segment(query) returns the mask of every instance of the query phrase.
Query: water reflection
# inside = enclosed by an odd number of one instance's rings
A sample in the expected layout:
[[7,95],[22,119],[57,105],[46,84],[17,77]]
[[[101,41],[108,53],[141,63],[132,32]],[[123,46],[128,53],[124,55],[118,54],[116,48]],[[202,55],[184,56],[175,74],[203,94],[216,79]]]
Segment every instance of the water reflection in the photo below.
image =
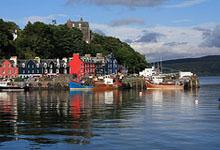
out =
[[[112,142],[121,141],[127,143],[140,143],[145,144],[144,138],[136,138],[140,136],[147,136],[152,137],[152,133],[147,134],[149,131],[154,132],[155,136],[159,135],[169,128],[170,134],[183,128],[182,122],[192,121],[192,119],[203,120],[208,118],[204,115],[206,101],[201,96],[201,91],[197,90],[185,91],[168,91],[154,90],[142,91],[140,96],[140,91],[130,90],[121,91],[115,90],[116,91],[97,92],[85,91],[65,92],[58,92],[40,91],[25,93],[0,93],[0,146],[6,142],[13,141],[23,143],[35,143],[35,146],[43,144],[50,145],[55,145],[59,143],[66,144],[83,144],[88,145],[104,143],[107,144]],[[24,145],[29,148],[37,148],[32,145]],[[187,127],[194,128],[189,122]],[[122,135],[127,135],[126,137]]]

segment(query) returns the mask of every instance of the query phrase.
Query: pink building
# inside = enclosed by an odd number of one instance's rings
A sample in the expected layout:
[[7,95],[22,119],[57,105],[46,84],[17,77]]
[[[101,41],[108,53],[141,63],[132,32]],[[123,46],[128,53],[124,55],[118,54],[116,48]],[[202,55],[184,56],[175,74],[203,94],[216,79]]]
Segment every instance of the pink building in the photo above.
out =
[[18,67],[15,65],[17,65],[16,62],[15,62],[12,60],[3,60],[1,61],[0,62],[0,78],[14,78],[18,77]]

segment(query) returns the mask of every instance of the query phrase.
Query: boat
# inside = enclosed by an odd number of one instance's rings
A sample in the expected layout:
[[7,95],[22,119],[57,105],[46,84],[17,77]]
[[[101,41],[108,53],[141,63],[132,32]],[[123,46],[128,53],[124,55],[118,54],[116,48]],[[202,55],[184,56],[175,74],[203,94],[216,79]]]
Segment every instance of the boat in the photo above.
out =
[[22,86],[17,84],[15,84],[9,81],[0,81],[0,91],[3,92],[12,92],[21,91],[25,91],[29,90],[29,87],[26,85]]
[[90,85],[85,85],[81,83],[74,81],[70,81],[69,84],[70,91],[77,90],[90,90],[94,88],[94,86]]
[[150,81],[146,80],[146,88],[149,89],[158,89],[167,90],[165,89],[170,90],[183,90],[184,89],[184,85],[175,84],[171,83],[164,83],[164,82],[157,84],[153,83]]
[[81,90],[87,90],[100,91],[113,90],[118,88],[122,86],[121,81],[120,83],[117,79],[114,83],[114,80],[108,76],[104,76],[103,79],[104,80],[99,80],[94,82],[90,85],[85,85],[82,83],[75,81],[71,81],[69,84],[70,91],[76,90],[74,91]]

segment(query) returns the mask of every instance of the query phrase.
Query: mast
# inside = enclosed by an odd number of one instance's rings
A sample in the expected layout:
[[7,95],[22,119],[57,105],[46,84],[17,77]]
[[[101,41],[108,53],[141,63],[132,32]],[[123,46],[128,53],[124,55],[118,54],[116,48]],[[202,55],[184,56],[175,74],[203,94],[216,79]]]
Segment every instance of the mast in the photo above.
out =
[[163,72],[162,62],[162,58],[161,56],[160,63],[161,67],[160,65],[161,71],[161,75]]

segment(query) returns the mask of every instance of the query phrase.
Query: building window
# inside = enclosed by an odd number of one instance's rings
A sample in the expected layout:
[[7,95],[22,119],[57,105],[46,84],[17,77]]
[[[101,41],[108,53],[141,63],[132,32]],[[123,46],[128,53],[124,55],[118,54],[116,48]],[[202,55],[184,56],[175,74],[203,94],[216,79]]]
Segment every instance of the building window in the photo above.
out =
[[11,70],[8,70],[8,74],[10,75],[11,74]]
[[23,70],[23,74],[25,74],[25,70]]
[[3,68],[2,74],[5,74],[5,70]]
[[11,66],[9,63],[8,65],[9,69]]
[[34,70],[32,70],[32,74],[34,74]]

